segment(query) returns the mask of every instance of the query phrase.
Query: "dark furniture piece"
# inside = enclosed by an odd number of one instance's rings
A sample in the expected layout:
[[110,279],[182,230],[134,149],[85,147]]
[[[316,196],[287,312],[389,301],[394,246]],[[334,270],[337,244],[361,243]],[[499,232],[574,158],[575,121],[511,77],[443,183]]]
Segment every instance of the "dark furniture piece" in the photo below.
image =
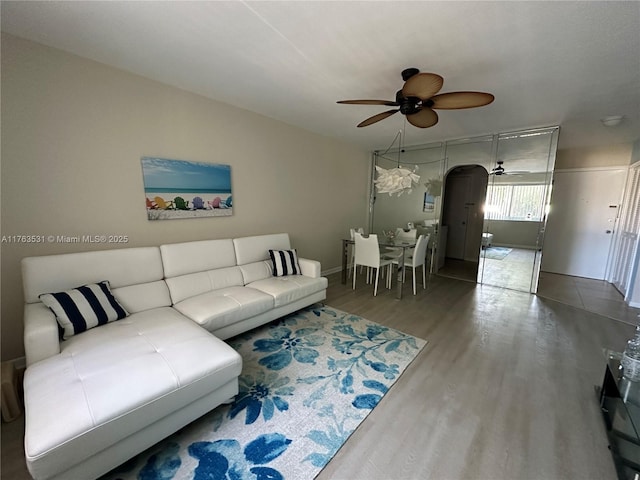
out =
[[596,389],[599,395],[600,404],[608,435],[609,445],[620,480],[640,480],[640,382],[631,382],[623,376],[623,371],[620,365],[621,353],[605,350],[607,362],[602,386]]

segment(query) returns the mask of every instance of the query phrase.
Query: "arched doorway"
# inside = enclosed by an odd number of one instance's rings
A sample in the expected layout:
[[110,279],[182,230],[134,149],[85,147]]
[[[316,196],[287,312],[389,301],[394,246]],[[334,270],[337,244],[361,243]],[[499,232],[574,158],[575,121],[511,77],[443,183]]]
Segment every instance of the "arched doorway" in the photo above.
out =
[[485,201],[488,181],[488,171],[480,165],[462,165],[454,168],[447,173],[444,184],[442,216],[442,235],[441,240],[445,249],[444,255],[445,259],[443,267],[438,271],[439,274],[476,282],[478,273],[478,265],[481,248],[484,218],[483,206]]

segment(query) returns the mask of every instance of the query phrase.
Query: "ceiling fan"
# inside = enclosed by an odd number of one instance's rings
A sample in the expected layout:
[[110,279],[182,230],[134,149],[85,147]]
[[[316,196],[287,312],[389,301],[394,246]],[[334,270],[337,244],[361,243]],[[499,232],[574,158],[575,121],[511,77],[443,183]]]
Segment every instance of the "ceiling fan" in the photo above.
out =
[[497,163],[497,167],[493,168],[489,174],[490,175],[494,175],[498,176],[505,175],[521,175],[526,174],[531,172],[527,171],[511,171],[507,172],[503,166],[504,162],[505,161],[499,160],[495,163]]
[[428,128],[435,125],[438,121],[438,116],[434,109],[460,109],[480,107],[490,104],[496,98],[490,93],[467,91],[453,92],[438,94],[443,85],[444,79],[439,75],[432,73],[422,73],[416,68],[409,68],[402,71],[402,77],[405,82],[401,90],[397,91],[395,101],[377,100],[344,100],[336,102],[342,104],[375,105],[395,106],[400,108],[386,111],[375,115],[366,119],[356,126],[364,127],[384,119],[398,112],[402,113],[412,125],[421,128]]

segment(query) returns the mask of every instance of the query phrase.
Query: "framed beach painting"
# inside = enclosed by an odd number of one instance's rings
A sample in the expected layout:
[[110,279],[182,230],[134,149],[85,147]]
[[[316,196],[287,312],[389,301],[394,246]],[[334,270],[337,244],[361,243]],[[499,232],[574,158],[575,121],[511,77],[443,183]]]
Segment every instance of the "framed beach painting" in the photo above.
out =
[[424,194],[423,211],[424,212],[430,212],[434,211],[435,207],[435,197],[427,192]]
[[233,214],[233,202],[231,184],[231,166],[223,164],[216,164],[150,157],[141,157],[144,186],[146,211],[149,220],[157,220],[229,216]]

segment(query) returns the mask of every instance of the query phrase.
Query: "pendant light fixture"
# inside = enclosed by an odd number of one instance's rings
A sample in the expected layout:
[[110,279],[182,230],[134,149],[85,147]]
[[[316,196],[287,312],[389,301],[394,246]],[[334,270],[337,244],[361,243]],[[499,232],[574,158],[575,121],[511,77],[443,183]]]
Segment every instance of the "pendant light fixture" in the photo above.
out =
[[404,192],[411,193],[413,188],[419,184],[420,176],[415,173],[419,170],[417,165],[411,170],[400,166],[400,155],[404,151],[403,147],[404,127],[403,130],[399,131],[391,145],[387,150],[391,149],[397,138],[400,139],[398,150],[398,161],[397,168],[385,169],[376,165],[376,169],[377,177],[374,182],[378,193],[388,193],[391,197],[393,194],[402,195]]

